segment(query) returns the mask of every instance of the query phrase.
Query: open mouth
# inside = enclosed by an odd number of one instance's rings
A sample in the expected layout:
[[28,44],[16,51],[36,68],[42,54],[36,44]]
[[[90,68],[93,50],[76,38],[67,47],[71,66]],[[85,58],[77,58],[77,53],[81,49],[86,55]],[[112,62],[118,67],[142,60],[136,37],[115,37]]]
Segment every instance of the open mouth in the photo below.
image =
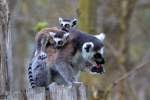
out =
[[103,64],[97,64],[96,66],[92,67],[91,72],[103,74],[105,72],[105,68],[104,68]]
[[104,58],[100,55],[102,54],[98,54],[94,55],[95,60],[94,58],[95,64],[96,65],[92,67],[91,72],[94,72],[102,74],[105,72],[104,66],[105,62]]

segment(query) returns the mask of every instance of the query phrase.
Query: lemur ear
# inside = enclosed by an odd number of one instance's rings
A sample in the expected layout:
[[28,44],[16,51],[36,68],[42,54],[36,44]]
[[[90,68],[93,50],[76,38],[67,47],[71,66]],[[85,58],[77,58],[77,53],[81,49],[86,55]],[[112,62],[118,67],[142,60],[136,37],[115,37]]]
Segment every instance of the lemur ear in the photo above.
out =
[[77,19],[74,18],[72,21],[72,27],[75,27],[77,24]]
[[63,20],[62,17],[59,17],[59,23],[62,23]]
[[94,35],[96,38],[103,42],[106,36],[105,33],[101,33],[98,35]]

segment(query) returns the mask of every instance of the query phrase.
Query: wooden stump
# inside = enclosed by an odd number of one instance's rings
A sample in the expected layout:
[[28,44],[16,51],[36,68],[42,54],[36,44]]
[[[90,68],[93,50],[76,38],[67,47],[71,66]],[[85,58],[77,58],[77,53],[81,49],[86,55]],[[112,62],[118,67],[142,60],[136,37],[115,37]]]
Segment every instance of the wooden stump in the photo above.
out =
[[50,100],[87,100],[86,91],[86,90],[85,86],[81,83],[82,84],[75,84],[72,86],[59,86],[55,84],[51,84],[49,87],[49,90]]
[[24,91],[10,92],[6,97],[2,99],[1,97],[0,100],[87,100],[86,91],[86,90],[85,86],[81,83],[82,84],[75,84],[72,86],[62,86],[54,84],[49,85],[49,90],[44,90],[46,89],[42,87],[33,89],[29,89]]

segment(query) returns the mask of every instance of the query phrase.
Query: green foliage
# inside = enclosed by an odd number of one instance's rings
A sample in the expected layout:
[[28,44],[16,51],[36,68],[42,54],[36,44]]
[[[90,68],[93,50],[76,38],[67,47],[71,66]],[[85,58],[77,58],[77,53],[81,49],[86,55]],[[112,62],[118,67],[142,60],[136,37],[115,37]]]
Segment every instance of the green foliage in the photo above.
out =
[[40,21],[42,22],[39,22],[35,25],[34,30],[36,32],[37,32],[43,29],[44,28],[48,27],[48,23],[44,21]]

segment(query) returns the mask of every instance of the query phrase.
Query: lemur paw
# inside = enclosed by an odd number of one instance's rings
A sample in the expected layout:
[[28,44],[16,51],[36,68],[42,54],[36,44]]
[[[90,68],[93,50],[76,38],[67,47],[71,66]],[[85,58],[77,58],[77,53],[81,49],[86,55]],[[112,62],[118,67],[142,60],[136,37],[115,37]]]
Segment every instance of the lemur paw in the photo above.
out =
[[102,66],[98,68],[95,66],[93,68],[92,66],[91,72],[96,72],[97,73],[104,74],[105,72],[104,66],[103,68]]
[[43,60],[47,59],[47,54],[45,52],[41,52],[38,56],[38,60]]

